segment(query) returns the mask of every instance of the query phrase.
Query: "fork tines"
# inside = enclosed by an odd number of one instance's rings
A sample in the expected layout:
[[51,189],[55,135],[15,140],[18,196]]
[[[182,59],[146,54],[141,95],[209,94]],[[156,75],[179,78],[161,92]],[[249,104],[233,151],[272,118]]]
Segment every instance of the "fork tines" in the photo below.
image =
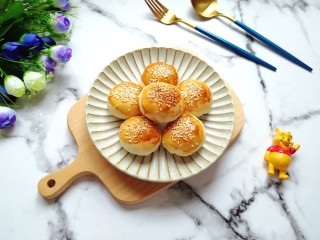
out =
[[168,10],[167,8],[158,1],[156,0],[145,0],[146,3],[152,12],[159,20],[165,15]]

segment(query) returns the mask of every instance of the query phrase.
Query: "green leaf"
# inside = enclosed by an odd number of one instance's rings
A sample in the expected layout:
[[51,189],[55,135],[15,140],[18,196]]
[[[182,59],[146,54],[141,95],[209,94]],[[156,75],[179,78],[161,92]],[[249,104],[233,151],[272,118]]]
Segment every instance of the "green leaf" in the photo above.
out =
[[15,23],[19,22],[21,19],[16,19],[16,20],[8,24],[4,24],[6,25],[4,27],[0,29],[0,41],[2,40],[1,37],[3,37]]
[[[0,24],[2,24],[7,21],[9,20],[13,20],[13,21],[18,18],[22,17],[24,13],[24,7],[22,2],[12,2],[14,3],[10,4],[3,14],[0,15]],[[2,25],[1,27],[3,27]]]
[[4,12],[7,8],[7,7],[9,4],[11,0],[1,0],[0,5],[0,12]]

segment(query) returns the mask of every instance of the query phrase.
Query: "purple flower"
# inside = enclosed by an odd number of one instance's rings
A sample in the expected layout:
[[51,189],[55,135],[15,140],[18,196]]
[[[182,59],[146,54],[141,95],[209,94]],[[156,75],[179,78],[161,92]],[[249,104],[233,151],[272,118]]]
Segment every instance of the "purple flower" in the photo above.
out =
[[69,10],[70,8],[69,0],[54,0],[54,5],[62,10]]
[[59,13],[58,13],[54,15],[53,15],[51,19],[51,25],[53,29],[56,33],[63,33],[67,32],[70,26],[70,20],[66,17],[63,15]]
[[8,93],[6,91],[4,86],[0,86],[0,103],[5,103],[7,102],[3,99],[8,98],[9,98]]
[[43,36],[42,38],[41,36],[42,41],[43,41],[45,46],[52,46],[56,45],[56,42],[51,37],[47,36]]
[[4,86],[0,86],[0,94],[7,95],[9,94],[7,93]]
[[2,129],[7,128],[13,125],[16,120],[16,112],[12,109],[8,107],[6,107],[0,106],[0,129]]
[[31,33],[27,33],[29,34],[24,34],[20,39],[20,43],[23,45],[28,47],[31,51],[36,53],[41,51],[43,49],[44,43],[42,39],[37,34]]
[[50,57],[58,62],[66,63],[67,62],[71,59],[72,55],[72,49],[69,48],[65,46],[61,45],[58,45],[51,47],[49,51],[49,55]]
[[58,65],[58,63],[47,55],[41,55],[39,58],[39,60],[44,67],[46,71],[47,72],[54,72],[54,68]]
[[3,52],[3,57],[10,60],[18,60],[24,58],[28,55],[28,48],[25,46],[17,42],[7,42],[2,46]]

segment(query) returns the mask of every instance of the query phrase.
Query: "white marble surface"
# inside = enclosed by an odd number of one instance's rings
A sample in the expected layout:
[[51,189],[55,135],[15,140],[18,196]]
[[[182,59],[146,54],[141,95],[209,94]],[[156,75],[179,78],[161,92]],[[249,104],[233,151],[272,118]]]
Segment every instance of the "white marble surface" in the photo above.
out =
[[[320,56],[319,38],[320,4],[318,0],[267,0],[246,1],[220,0],[221,11],[226,12],[272,39],[314,68],[312,74],[286,60],[250,38],[230,23],[221,19],[203,21],[193,12],[190,1],[162,1],[168,6],[184,17],[268,61],[278,67],[277,72],[273,72],[236,55],[181,25],[166,26],[157,22],[143,1],[116,0],[104,1],[83,0],[75,2],[79,7],[74,10],[78,18],[73,20],[73,31],[70,46],[73,50],[73,59],[63,68],[58,70],[54,81],[38,96],[27,102],[20,102],[22,108],[17,111],[18,120],[13,128],[1,131],[0,148],[1,167],[0,172],[0,238],[6,240],[29,239],[35,240],[138,239],[204,240],[211,239],[320,239],[319,217],[320,179],[319,171],[320,163],[317,155],[320,115],[319,72]],[[245,110],[245,124],[240,137],[217,162],[204,172],[192,178],[178,183],[171,188],[140,204],[129,206],[118,204],[95,178],[87,177],[79,180],[60,197],[54,201],[46,201],[38,194],[37,183],[42,177],[67,165],[76,158],[77,147],[68,129],[66,119],[70,107],[81,97],[87,93],[96,75],[111,61],[129,51],[150,46],[161,46],[187,49],[207,60],[238,94]],[[292,131],[295,142],[301,144],[301,148],[293,157],[293,161],[289,170],[290,180],[281,182],[276,178],[269,178],[263,158],[265,150],[271,143],[275,127]]]

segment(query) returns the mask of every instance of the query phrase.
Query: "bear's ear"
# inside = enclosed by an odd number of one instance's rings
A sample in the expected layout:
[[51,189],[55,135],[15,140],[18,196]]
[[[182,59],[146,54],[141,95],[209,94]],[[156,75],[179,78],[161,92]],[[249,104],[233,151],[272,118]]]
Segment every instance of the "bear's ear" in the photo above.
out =
[[277,128],[275,129],[276,133],[276,134],[280,134],[281,132],[279,128]]

